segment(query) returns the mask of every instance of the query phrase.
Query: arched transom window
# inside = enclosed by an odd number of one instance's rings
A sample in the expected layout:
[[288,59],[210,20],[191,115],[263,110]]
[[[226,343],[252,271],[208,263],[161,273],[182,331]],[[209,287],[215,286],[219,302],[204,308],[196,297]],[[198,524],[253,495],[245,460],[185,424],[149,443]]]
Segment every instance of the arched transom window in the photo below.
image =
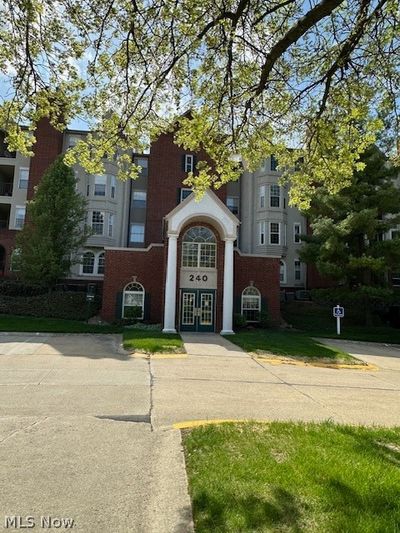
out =
[[136,282],[132,282],[127,285],[124,289],[123,294],[123,318],[130,318],[143,319],[144,313],[144,303],[145,293],[144,288],[141,284]]
[[247,322],[258,322],[261,309],[261,296],[259,290],[255,287],[251,286],[244,289],[242,293],[241,304],[242,314],[245,318]]
[[189,229],[185,234],[183,238],[182,251],[182,267],[203,268],[216,268],[216,241],[215,236],[211,230],[202,226],[196,226]]

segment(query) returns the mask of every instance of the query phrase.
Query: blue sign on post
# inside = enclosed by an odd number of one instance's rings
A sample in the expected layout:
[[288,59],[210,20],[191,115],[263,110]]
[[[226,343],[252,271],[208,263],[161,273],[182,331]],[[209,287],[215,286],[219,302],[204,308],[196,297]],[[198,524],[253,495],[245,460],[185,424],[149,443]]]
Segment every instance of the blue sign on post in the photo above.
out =
[[333,316],[336,317],[337,331],[337,335],[340,335],[341,333],[341,326],[340,321],[344,316],[344,308],[338,305],[334,307],[333,308]]
[[337,306],[333,307],[333,316],[336,317],[343,318],[344,316],[344,307],[340,307],[338,304]]

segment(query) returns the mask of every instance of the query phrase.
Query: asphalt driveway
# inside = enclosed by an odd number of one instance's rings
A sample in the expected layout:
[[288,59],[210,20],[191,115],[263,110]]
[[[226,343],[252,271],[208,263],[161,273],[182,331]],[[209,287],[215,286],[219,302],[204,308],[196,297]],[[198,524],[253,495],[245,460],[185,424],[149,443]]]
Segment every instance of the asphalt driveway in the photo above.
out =
[[191,526],[190,502],[187,493],[185,470],[179,431],[153,431],[151,424],[151,396],[148,362],[119,353],[119,336],[81,335],[0,335],[0,527],[9,530],[5,517],[21,517],[22,523],[31,515],[38,530],[43,517],[74,519],[74,531],[95,532],[188,532]]

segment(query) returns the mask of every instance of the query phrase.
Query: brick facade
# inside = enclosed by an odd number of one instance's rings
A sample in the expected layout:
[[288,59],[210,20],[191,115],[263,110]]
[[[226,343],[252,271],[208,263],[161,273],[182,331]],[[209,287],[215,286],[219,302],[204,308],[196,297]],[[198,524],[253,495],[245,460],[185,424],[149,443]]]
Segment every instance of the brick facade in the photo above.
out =
[[[182,182],[187,178],[187,174],[183,169],[182,164],[182,160],[185,154],[196,155],[197,159],[210,161],[205,152],[200,151],[197,155],[184,149],[173,142],[173,133],[159,135],[160,137],[152,143],[149,156],[148,169],[147,210],[146,216],[145,247],[152,243],[159,243],[163,242],[163,219],[165,215],[174,209],[179,202],[179,197],[180,189],[185,186]],[[214,192],[224,203],[226,199],[226,187],[222,187],[217,191]]]
[[164,270],[164,246],[157,246],[146,250],[140,251],[129,249],[106,250],[105,271],[103,289],[103,299],[101,315],[104,320],[109,321],[121,318],[122,304],[122,294],[124,287],[136,277],[136,281],[143,285],[146,293],[145,306],[145,319],[154,323],[162,323],[163,282],[165,277]]
[[47,118],[43,118],[38,122],[35,134],[36,138],[36,142],[33,148],[34,156],[31,160],[27,196],[28,200],[32,199],[34,193],[34,189],[39,183],[42,176],[47,169],[55,160],[62,151],[63,141],[63,133],[58,131],[52,126]]
[[242,291],[247,287],[253,284],[261,292],[262,308],[267,310],[269,320],[274,324],[278,325],[280,321],[280,296],[279,273],[280,264],[278,258],[272,258],[249,256],[244,256],[235,251],[234,276],[234,313],[241,313],[241,299]]

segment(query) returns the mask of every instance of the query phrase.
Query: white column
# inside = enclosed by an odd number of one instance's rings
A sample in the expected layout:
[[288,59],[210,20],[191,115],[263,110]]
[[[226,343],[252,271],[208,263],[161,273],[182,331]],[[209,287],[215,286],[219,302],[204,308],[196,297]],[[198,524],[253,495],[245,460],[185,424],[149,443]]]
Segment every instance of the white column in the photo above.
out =
[[226,239],[225,242],[224,267],[224,275],[223,298],[223,325],[221,333],[223,335],[234,334],[232,327],[233,311],[233,245],[234,239]]
[[163,333],[176,333],[175,323],[176,303],[176,297],[177,253],[177,235],[168,235],[168,246],[167,269],[165,291],[164,322],[164,326]]

